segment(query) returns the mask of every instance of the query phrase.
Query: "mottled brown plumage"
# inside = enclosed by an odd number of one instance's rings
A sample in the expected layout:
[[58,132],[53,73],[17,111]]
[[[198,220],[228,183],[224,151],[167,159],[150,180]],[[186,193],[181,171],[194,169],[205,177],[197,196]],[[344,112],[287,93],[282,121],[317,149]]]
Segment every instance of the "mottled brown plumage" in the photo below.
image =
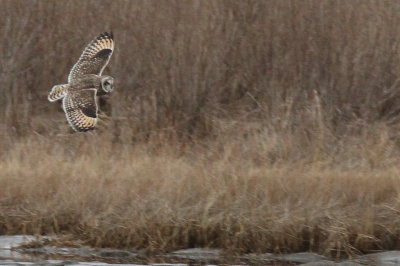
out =
[[66,114],[67,120],[74,130],[79,131],[86,131],[94,129],[97,122],[97,107],[95,98],[96,94],[96,89],[85,89],[81,90],[70,91],[63,99],[63,107]]
[[111,56],[114,48],[113,34],[103,33],[95,39],[86,47],[78,61],[72,68],[68,78],[68,83],[75,79],[78,79],[82,76],[86,74],[94,74],[101,75]]
[[87,131],[95,128],[97,121],[97,115],[98,109],[96,101],[96,97],[97,91],[101,89],[106,93],[112,92],[113,86],[113,78],[109,76],[101,76],[103,71],[111,57],[114,47],[113,35],[106,33],[101,34],[86,47],[78,61],[72,68],[68,77],[68,84],[57,85],[53,87],[47,99],[52,102],[61,99],[63,100],[63,108],[69,123],[75,131]]

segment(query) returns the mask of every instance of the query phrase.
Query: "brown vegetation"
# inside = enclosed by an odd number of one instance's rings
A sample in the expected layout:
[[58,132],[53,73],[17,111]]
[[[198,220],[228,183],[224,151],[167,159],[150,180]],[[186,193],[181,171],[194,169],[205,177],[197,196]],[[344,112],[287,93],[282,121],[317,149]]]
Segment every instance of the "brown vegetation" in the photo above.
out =
[[[0,0],[0,93],[0,233],[70,234],[96,246],[130,247],[160,250],[199,246],[220,247],[237,252],[290,251],[312,250],[336,255],[399,248],[400,201],[399,97],[398,79],[400,71],[400,2],[360,0],[348,1],[289,0],[271,1],[196,0],[188,1],[115,0],[89,1],[36,1]],[[99,33],[111,29],[116,38],[116,51],[105,73],[113,76],[117,84],[98,130],[94,132],[71,134],[58,104],[47,103],[47,94],[54,84],[64,83],[69,70],[88,41]]]

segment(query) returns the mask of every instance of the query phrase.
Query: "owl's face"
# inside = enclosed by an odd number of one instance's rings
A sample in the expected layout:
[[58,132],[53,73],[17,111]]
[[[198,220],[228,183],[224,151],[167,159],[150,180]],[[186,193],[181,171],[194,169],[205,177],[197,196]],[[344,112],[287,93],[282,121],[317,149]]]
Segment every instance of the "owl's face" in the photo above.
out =
[[105,76],[101,78],[101,86],[103,90],[107,93],[110,93],[113,89],[113,78],[109,76]]

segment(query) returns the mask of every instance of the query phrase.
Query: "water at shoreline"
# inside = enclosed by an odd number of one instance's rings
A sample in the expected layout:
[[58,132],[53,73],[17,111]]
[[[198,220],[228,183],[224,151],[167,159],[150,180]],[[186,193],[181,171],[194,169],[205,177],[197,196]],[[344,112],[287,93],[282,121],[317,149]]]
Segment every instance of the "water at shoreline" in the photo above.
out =
[[163,265],[175,266],[192,265],[255,265],[294,265],[317,266],[331,265],[342,266],[375,265],[377,266],[400,265],[400,251],[387,251],[359,256],[353,259],[338,262],[319,254],[308,252],[285,254],[273,254],[269,253],[261,254],[250,254],[233,257],[225,257],[221,250],[217,249],[196,248],[180,250],[174,252],[147,257],[139,252],[133,251],[104,248],[92,248],[87,246],[71,247],[59,247],[49,244],[53,238],[49,237],[37,237],[26,235],[16,235],[12,236],[0,236],[0,266],[20,266],[24,265],[35,266],[50,266],[75,265],[108,266],[112,265],[125,266],[154,265],[160,266]]

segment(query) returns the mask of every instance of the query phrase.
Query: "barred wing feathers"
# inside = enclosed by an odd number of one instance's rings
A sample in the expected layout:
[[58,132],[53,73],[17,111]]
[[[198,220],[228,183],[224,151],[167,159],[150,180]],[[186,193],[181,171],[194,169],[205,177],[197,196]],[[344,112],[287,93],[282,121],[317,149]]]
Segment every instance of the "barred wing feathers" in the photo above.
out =
[[68,81],[69,83],[73,80],[87,74],[92,74],[101,75],[104,69],[108,63],[110,59],[114,49],[114,42],[112,33],[105,32],[101,34],[95,39],[86,47],[78,61],[72,68],[68,77]]
[[96,93],[96,89],[87,89],[85,90],[73,91],[69,91],[63,99],[63,105],[66,116],[69,123],[74,130],[82,132],[92,130],[95,128],[97,121],[97,114]]

